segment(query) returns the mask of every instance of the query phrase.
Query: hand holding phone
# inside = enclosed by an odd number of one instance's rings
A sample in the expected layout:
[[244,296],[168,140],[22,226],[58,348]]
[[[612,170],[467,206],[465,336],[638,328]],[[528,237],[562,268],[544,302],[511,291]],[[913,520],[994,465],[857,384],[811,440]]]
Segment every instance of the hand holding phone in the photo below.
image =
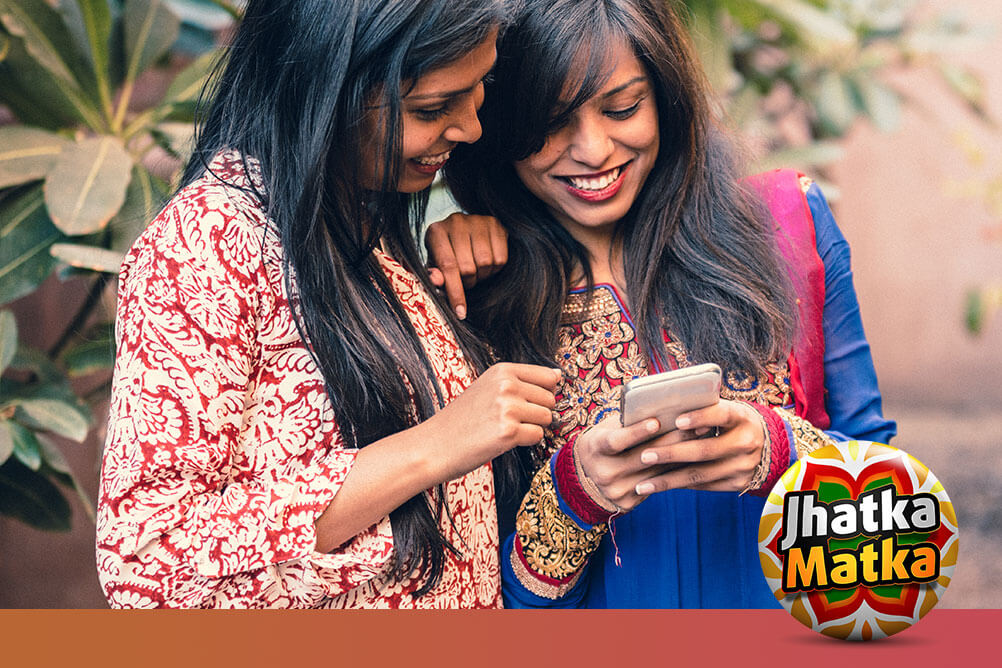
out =
[[655,435],[662,434],[674,430],[676,419],[684,413],[713,405],[719,401],[722,371],[716,364],[708,363],[634,379],[626,384],[621,395],[621,421],[624,426],[629,426],[650,418],[656,418],[661,426]]

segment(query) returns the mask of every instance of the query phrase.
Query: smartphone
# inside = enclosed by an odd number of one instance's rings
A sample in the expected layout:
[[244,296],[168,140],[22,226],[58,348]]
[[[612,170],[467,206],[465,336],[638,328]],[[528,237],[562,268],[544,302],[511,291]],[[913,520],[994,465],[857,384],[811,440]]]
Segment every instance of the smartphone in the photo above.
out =
[[684,413],[713,405],[719,401],[721,382],[721,370],[717,364],[707,363],[634,379],[625,384],[621,397],[621,421],[625,427],[650,418],[657,418],[661,426],[656,435],[675,430],[675,420]]

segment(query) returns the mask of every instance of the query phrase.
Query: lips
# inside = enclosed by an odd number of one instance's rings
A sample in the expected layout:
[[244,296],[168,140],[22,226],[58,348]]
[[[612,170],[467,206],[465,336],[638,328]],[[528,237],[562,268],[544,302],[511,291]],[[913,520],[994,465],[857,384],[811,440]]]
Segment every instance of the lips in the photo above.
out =
[[436,174],[446,163],[451,155],[451,150],[439,154],[428,156],[423,156],[410,159],[411,165],[418,171],[424,174]]
[[598,202],[610,199],[618,193],[624,182],[624,178],[631,165],[632,161],[603,172],[584,175],[562,176],[555,177],[564,182],[567,191],[576,197],[589,202]]

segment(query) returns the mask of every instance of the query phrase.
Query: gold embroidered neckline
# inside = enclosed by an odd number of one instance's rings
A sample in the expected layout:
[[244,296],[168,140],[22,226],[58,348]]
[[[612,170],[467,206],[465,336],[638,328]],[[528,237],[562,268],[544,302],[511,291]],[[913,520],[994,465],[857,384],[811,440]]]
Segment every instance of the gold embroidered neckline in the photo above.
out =
[[596,285],[594,290],[569,293],[566,297],[560,320],[560,325],[580,324],[595,317],[613,315],[621,312],[622,308],[610,288],[604,285]]

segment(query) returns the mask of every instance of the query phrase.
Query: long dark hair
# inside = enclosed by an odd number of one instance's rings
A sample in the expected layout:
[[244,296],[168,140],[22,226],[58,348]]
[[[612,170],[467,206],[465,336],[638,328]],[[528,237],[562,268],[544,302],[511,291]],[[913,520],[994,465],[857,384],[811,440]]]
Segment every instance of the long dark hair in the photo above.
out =
[[[664,0],[525,0],[498,45],[498,61],[481,115],[483,138],[475,145],[456,148],[446,169],[447,184],[464,210],[497,216],[509,231],[509,260],[505,269],[471,293],[470,320],[482,326],[503,358],[550,364],[556,349],[559,318],[573,272],[580,268],[593,288],[587,252],[556,220],[518,178],[512,164],[540,150],[552,129],[561,127],[575,110],[599,91],[610,75],[606,57],[625,39],[653,82],[658,111],[661,150],[643,189],[615,233],[622,239],[627,292],[641,344],[650,355],[664,360],[663,327],[684,343],[692,361],[714,361],[730,371],[758,372],[769,360],[786,359],[794,326],[791,290],[776,249],[771,222],[763,207],[740,184],[730,142],[712,118],[708,88],[681,23]],[[510,285],[533,285],[533,290],[510,290]]]
[[[260,164],[264,192],[255,192],[277,230],[285,255],[285,279],[296,324],[322,375],[346,448],[359,448],[427,419],[443,405],[443,393],[413,327],[371,251],[382,238],[398,261],[419,279],[454,329],[466,357],[479,373],[488,365],[485,347],[435,294],[414,240],[427,202],[427,192],[411,197],[397,192],[402,137],[401,87],[467,54],[500,25],[503,6],[496,0],[251,0],[223,64],[218,68],[196,148],[183,178],[186,184],[199,177],[217,151],[232,148]],[[438,529],[446,499],[443,485],[433,503],[427,494],[417,495],[391,513],[396,557],[394,575],[402,578],[418,570],[428,577],[416,595],[427,593],[441,578],[446,550],[457,552]],[[363,118],[377,106],[381,111],[383,145],[376,150],[377,174],[359,174],[365,142]],[[381,187],[366,189],[364,183],[381,176]]]

